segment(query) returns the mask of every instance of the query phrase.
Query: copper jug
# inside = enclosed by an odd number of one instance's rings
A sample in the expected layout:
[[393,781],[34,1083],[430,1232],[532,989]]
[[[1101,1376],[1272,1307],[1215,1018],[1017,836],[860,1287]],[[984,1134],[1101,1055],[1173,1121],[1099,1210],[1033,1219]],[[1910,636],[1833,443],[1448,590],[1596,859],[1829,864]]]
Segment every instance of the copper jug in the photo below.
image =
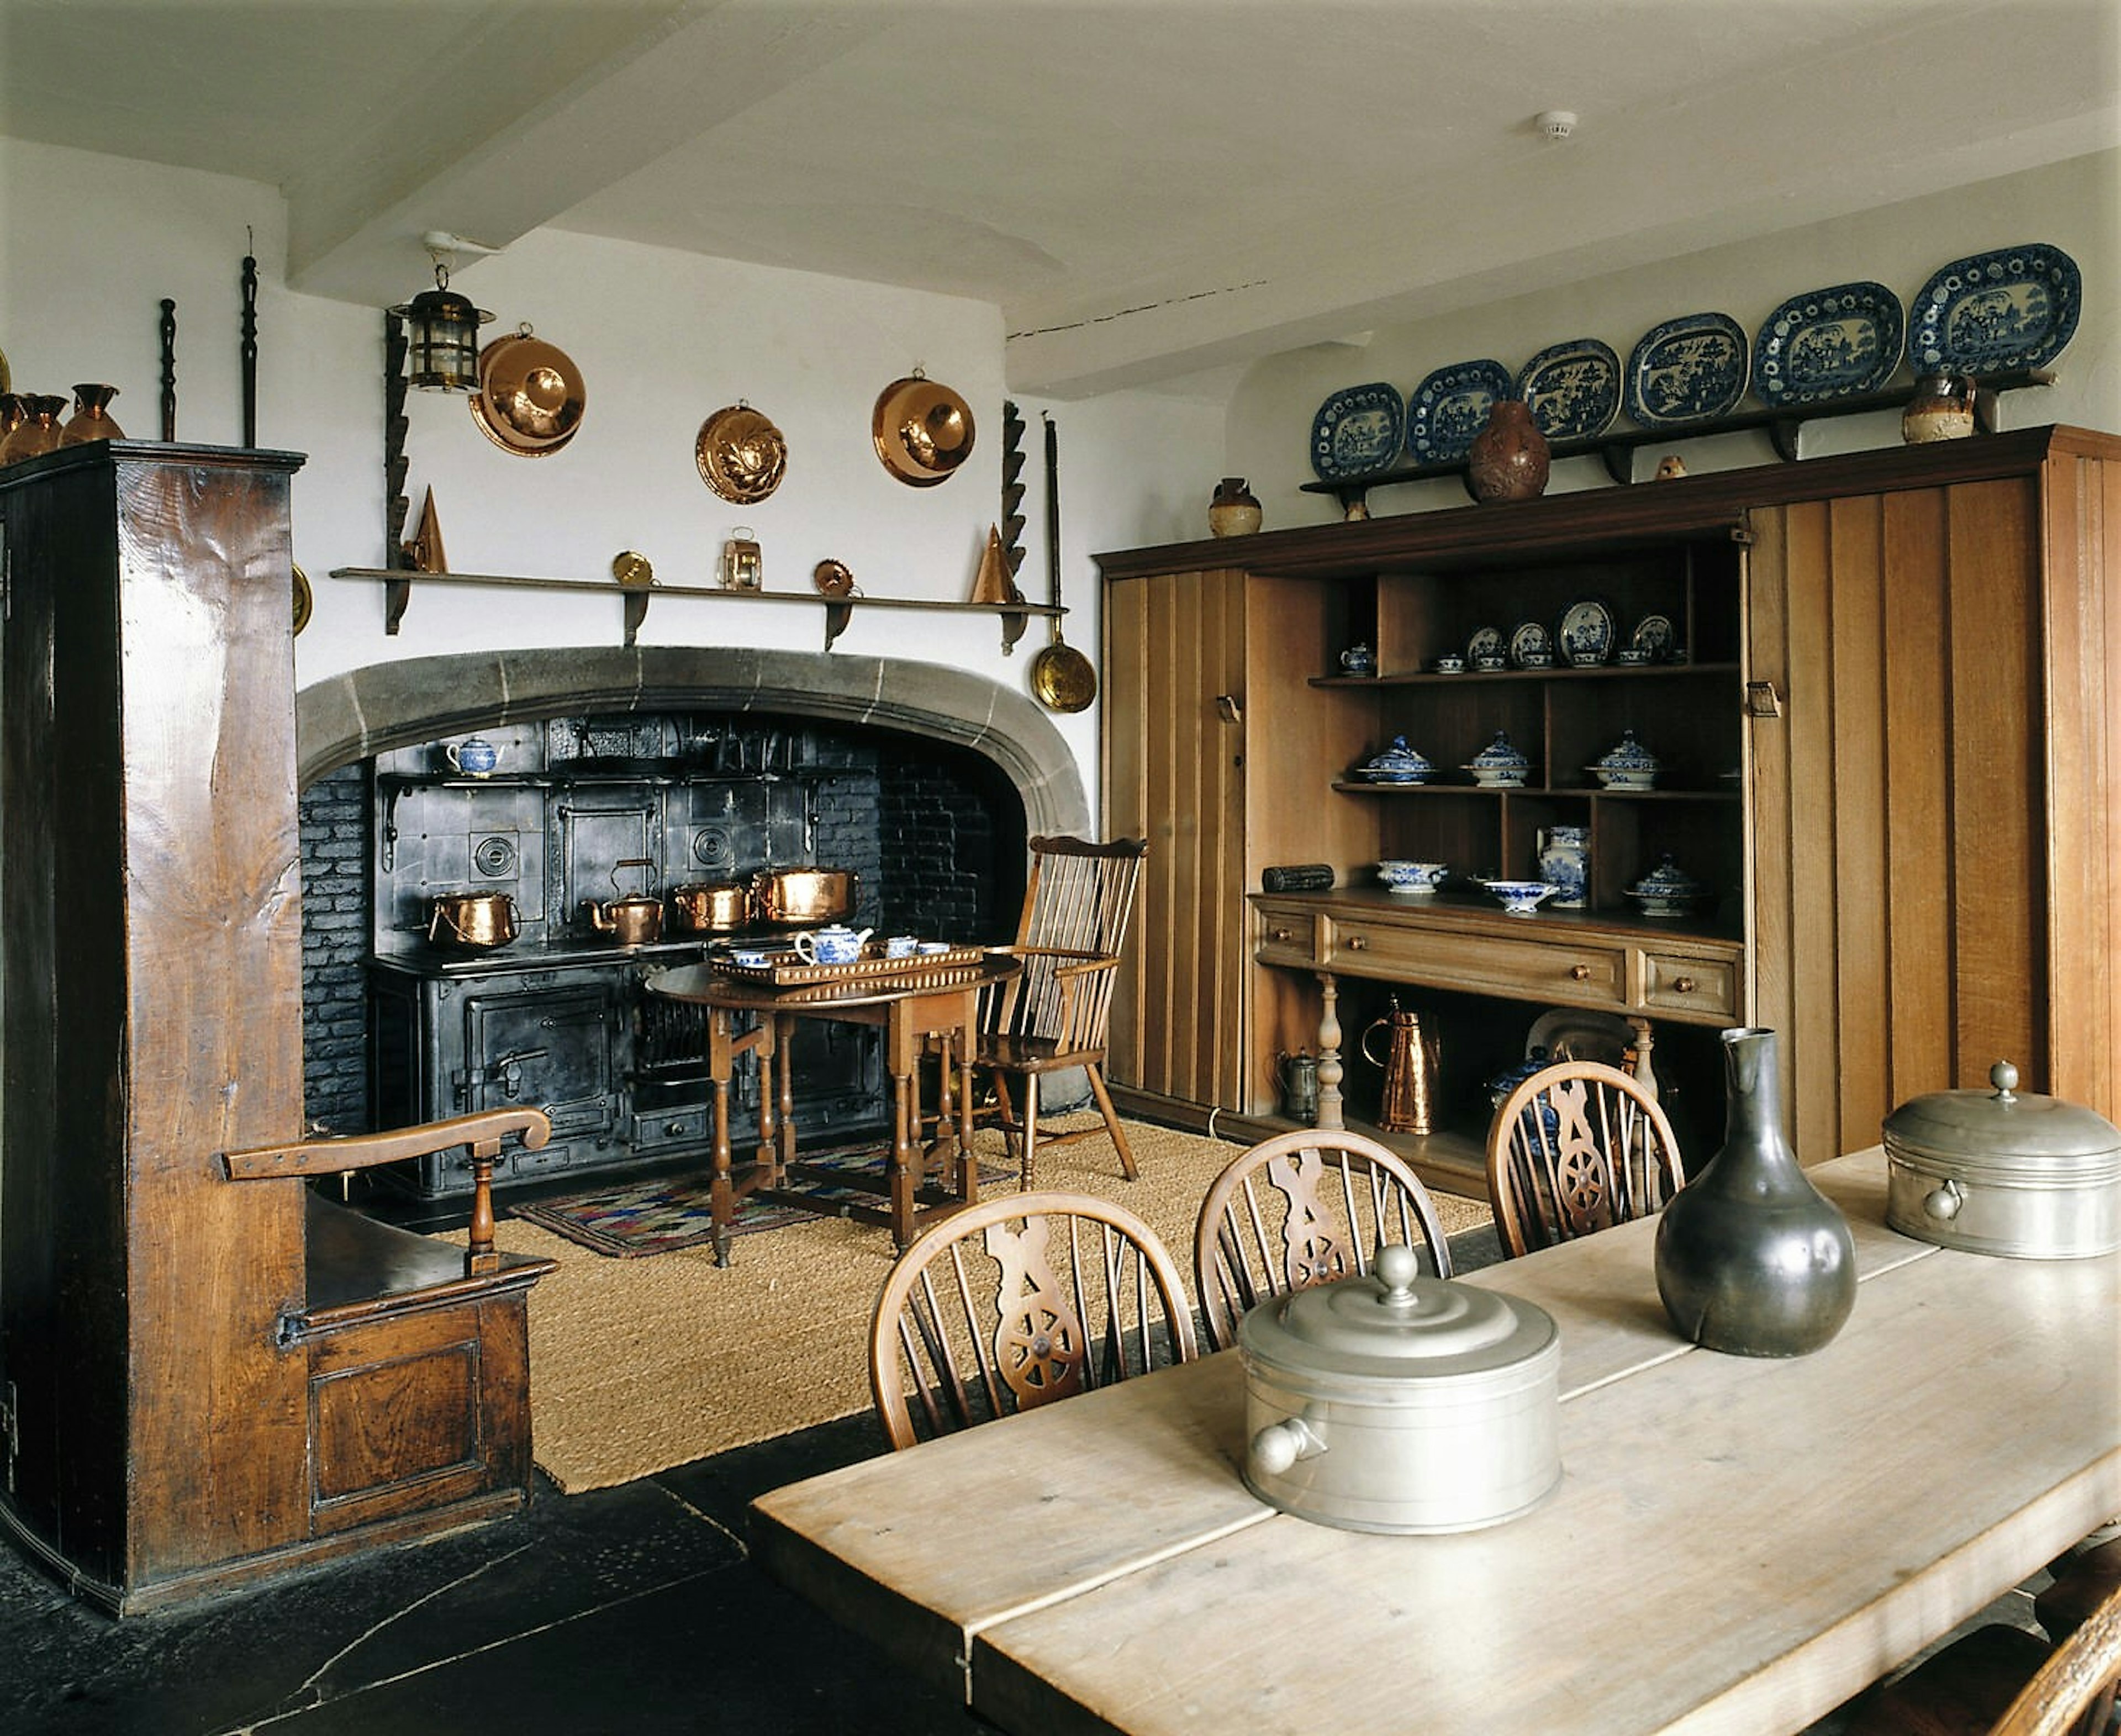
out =
[[[1438,1060],[1438,1044],[1424,1037],[1415,1012],[1401,1010],[1396,996],[1390,998],[1390,1012],[1366,1028],[1360,1045],[1364,1057],[1383,1069],[1386,1075],[1378,1124],[1384,1131],[1425,1136],[1431,1132],[1432,1085]],[[1381,1029],[1387,1031],[1387,1053],[1382,1058],[1371,1052],[1371,1039]]]

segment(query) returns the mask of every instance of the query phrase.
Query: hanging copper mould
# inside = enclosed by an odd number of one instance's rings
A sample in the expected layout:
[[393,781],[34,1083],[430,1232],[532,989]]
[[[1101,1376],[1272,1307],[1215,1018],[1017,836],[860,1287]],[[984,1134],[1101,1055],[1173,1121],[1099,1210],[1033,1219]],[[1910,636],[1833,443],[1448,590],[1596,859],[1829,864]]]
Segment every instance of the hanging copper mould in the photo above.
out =
[[911,487],[932,487],[947,479],[972,452],[976,432],[973,418],[964,399],[950,388],[930,380],[917,367],[911,375],[893,381],[879,395],[873,416],[872,434],[879,460],[895,478]]
[[702,422],[696,442],[696,460],[702,478],[717,495],[734,504],[747,505],[762,501],[775,492],[785,477],[788,451],[783,434],[770,419],[741,400],[715,412]]
[[579,370],[562,350],[535,338],[527,322],[515,333],[493,340],[481,351],[478,389],[468,399],[471,416],[482,433],[507,453],[528,457],[548,456],[566,447],[579,429],[585,406],[585,390]]

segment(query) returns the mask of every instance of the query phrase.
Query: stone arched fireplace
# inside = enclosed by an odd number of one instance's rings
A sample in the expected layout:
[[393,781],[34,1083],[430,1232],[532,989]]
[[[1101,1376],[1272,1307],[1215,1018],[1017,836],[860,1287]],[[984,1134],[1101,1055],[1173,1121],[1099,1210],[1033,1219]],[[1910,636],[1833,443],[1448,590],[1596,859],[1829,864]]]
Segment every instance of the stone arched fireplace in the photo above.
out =
[[[933,763],[942,791],[968,791],[994,812],[989,845],[1009,855],[995,898],[1021,898],[1020,840],[1043,832],[1088,833],[1088,806],[1074,756],[1045,713],[1024,695],[965,671],[904,660],[724,646],[543,649],[431,656],[376,665],[315,683],[297,695],[298,777],[303,796],[305,1093],[310,1116],[343,1132],[401,1118],[402,1105],[371,1103],[371,952],[389,922],[377,912],[376,766],[401,764],[425,744],[523,726],[562,734],[563,720],[600,719],[601,726],[622,730],[630,718],[711,719],[730,734],[795,722],[841,741],[872,741],[889,765]],[[921,834],[916,848],[933,848],[933,824],[890,823],[888,803],[886,832]]]

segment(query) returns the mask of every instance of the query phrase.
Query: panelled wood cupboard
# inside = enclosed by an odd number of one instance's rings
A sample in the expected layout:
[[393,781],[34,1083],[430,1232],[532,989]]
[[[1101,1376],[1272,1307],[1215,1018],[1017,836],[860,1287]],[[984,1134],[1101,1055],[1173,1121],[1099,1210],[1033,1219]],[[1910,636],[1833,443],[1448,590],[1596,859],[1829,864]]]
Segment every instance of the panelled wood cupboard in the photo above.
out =
[[[1993,1060],[2011,1058],[2030,1088],[2121,1111],[2121,820],[2112,781],[2121,743],[2121,439],[2057,427],[1544,497],[1104,554],[1103,828],[1152,841],[1135,936],[1115,1009],[1109,1079],[1140,1109],[1248,1132],[1275,1126],[1277,1059],[1316,1048],[1328,1108],[1362,1126],[1377,1096],[1359,1038],[1392,999],[1421,1008],[1456,1091],[1456,1126],[1394,1139],[1440,1181],[1478,1194],[1486,1075],[1544,1009],[1630,1019],[1690,1083],[1693,1137],[1712,1147],[1722,1127],[1713,1029],[1748,1021],[1783,1032],[1789,1128],[1806,1162],[1874,1141],[1882,1115],[1918,1091],[1981,1085]],[[1620,639],[1651,615],[1671,621],[1684,661],[1438,674],[1429,664],[1479,627],[1555,621],[1585,600],[1605,609]],[[1555,824],[1583,825],[1591,852],[1589,908],[1511,917],[1471,877],[1536,878],[1538,841]],[[1706,907],[1679,918],[1643,916],[1625,889],[1667,854],[1706,887]],[[1607,793],[1588,768],[1630,727],[1663,765],[1654,793]],[[1500,728],[1533,763],[1522,790],[1477,791],[1461,768]],[[1355,768],[1399,735],[1438,768],[1420,788],[1366,788]],[[1375,863],[1389,856],[1449,862],[1454,879],[1435,898],[1397,897],[1377,885]],[[1325,863],[1330,889],[1263,893],[1268,867]],[[1343,674],[1340,652],[1369,643],[1374,674]]]

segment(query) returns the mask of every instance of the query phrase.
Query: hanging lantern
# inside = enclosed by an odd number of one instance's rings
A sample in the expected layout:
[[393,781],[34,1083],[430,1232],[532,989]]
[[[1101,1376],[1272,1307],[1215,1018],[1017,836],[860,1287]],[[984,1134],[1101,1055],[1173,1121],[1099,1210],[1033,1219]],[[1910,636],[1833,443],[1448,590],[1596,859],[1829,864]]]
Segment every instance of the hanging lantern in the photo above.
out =
[[478,327],[495,316],[449,288],[448,267],[438,259],[436,264],[436,288],[417,296],[411,302],[389,310],[407,323],[409,385],[419,389],[472,392],[478,390]]

